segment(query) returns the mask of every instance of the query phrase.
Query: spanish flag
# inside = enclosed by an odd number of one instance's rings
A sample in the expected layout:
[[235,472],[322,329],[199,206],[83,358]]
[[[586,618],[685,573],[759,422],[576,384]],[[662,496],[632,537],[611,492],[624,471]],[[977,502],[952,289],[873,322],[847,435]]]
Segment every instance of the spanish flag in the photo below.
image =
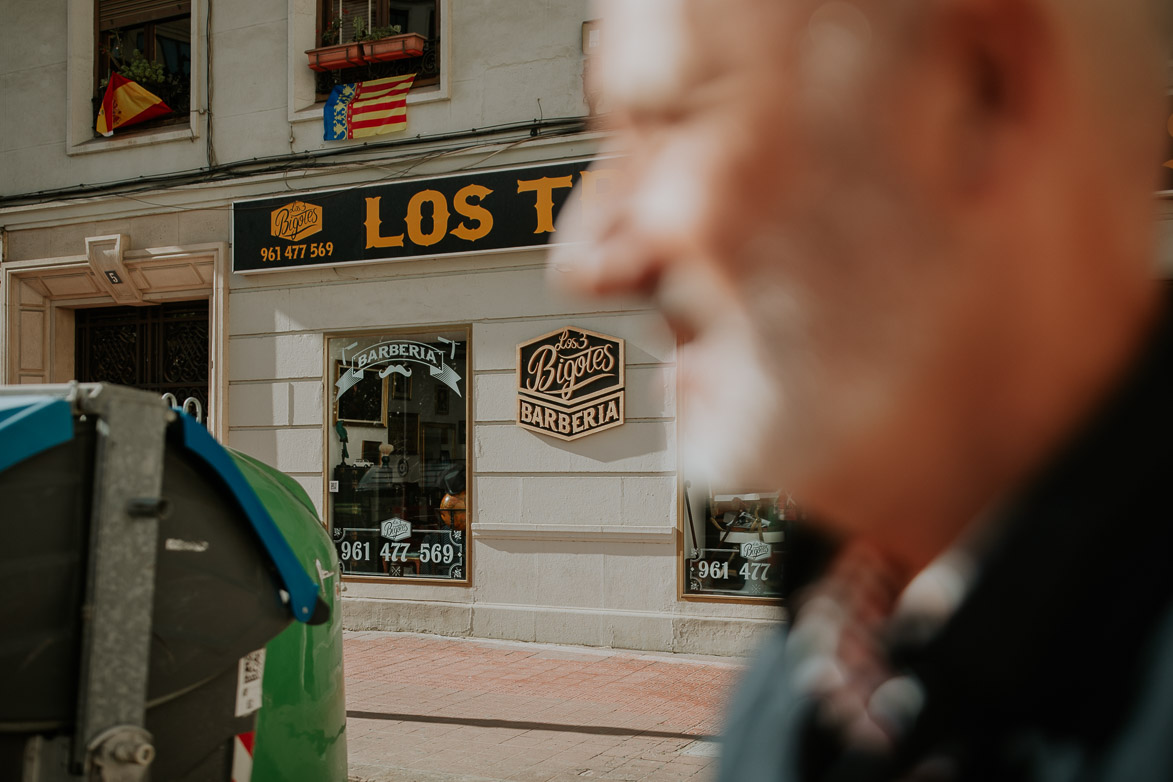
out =
[[96,124],[96,131],[106,137],[113,135],[114,129],[148,120],[169,113],[173,111],[161,99],[138,84],[116,73],[112,73],[108,83]]
[[358,138],[404,130],[406,126],[406,99],[416,74],[405,75],[349,84],[334,86],[324,108],[324,140],[338,140]]

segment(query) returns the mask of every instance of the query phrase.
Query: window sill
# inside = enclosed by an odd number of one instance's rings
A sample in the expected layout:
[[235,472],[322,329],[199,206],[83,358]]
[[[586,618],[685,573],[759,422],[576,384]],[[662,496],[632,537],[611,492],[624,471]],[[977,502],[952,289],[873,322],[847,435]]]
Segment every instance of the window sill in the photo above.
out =
[[[406,102],[409,106],[446,100],[449,98],[445,84],[442,80],[440,85],[409,92]],[[323,113],[325,102],[321,101],[297,111],[290,112],[288,120],[292,123],[298,123],[314,121],[321,123],[323,119]]]
[[117,134],[108,138],[91,138],[79,143],[68,145],[66,151],[69,156],[104,152],[181,141],[192,141],[198,137],[195,127],[196,114],[192,113],[189,123],[137,131],[129,131],[121,135]]

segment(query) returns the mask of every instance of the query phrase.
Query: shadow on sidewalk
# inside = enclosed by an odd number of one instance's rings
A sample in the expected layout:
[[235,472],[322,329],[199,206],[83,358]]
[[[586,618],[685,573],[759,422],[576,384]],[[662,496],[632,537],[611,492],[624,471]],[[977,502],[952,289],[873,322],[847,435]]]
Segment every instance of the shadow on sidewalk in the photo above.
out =
[[458,725],[493,728],[507,728],[517,730],[533,730],[571,732],[575,733],[620,736],[637,736],[672,739],[676,738],[709,741],[714,741],[714,737],[700,734],[684,733],[609,726],[579,725],[492,719],[485,719],[364,711],[347,711],[347,718]]

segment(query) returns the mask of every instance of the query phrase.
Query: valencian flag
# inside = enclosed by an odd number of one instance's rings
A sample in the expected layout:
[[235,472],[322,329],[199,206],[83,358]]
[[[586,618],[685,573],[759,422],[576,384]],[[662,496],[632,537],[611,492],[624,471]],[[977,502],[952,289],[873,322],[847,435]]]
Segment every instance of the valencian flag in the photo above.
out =
[[327,101],[323,115],[325,140],[340,140],[378,135],[403,130],[406,126],[406,98],[416,74],[411,74],[349,84],[334,86]]
[[161,99],[135,82],[113,72],[109,80],[97,120],[96,127],[97,132],[106,137],[111,136],[115,128],[121,127],[145,121],[172,111]]

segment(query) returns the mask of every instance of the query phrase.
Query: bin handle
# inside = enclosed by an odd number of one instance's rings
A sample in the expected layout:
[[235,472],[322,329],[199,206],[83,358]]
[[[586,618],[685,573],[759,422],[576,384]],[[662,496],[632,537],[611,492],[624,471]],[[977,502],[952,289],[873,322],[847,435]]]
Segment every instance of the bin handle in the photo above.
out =
[[176,397],[173,393],[167,392],[162,394],[161,398],[163,402],[167,403],[170,408],[179,408],[179,403]]
[[182,407],[182,412],[189,413],[189,407],[194,407],[194,417],[198,424],[203,422],[203,410],[200,401],[194,397],[187,397],[184,401]]

